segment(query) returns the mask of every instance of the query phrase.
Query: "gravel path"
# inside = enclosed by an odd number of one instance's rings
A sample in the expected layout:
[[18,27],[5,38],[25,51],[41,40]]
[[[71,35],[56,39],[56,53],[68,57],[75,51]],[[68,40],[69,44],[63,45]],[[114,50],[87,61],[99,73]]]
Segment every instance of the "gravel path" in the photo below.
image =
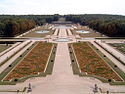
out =
[[22,54],[34,43],[34,41],[29,44],[16,54],[9,60],[3,65],[0,67],[0,74],[2,72],[13,62]]
[[16,47],[9,51],[5,54],[0,57],[0,63],[1,63],[6,60],[6,59],[10,57],[22,48],[31,41],[28,40],[26,41],[25,41]]
[[[80,77],[77,75],[73,75],[70,58],[68,49],[68,45],[67,45],[69,42],[58,42],[58,45],[55,60],[54,69],[52,75],[50,75],[44,78],[44,77],[33,78],[29,79],[23,83],[20,83],[15,86],[11,86],[5,85],[1,87],[0,86],[0,90],[15,90],[19,89],[21,90],[30,83],[31,83],[32,87],[32,92],[28,93],[31,94],[94,94],[93,92],[94,84],[96,84],[105,92],[108,90],[112,92],[125,92],[125,86],[110,86],[109,84],[103,83],[100,81],[94,78],[88,77]],[[66,37],[67,37],[66,30],[66,28],[60,28],[59,37],[59,38]],[[76,40],[74,36],[70,37],[73,41],[70,42],[74,42],[76,41]],[[14,94],[14,93],[4,93],[0,92],[0,94]],[[99,50],[103,50],[101,48],[97,47],[97,45],[93,43]],[[52,39],[49,41],[53,42],[53,36]],[[95,94],[102,94],[99,92]],[[91,40],[87,40],[91,42],[93,41]],[[25,91],[23,94],[27,94]],[[116,94],[122,94],[120,93],[114,93]],[[22,94],[23,93],[18,93],[20,94]],[[110,60],[112,58],[111,56]],[[18,94],[16,92],[15,94]],[[105,94],[107,94],[106,93],[102,93]],[[112,94],[114,94],[113,93],[109,93]],[[125,93],[121,93],[124,94],[125,94]],[[69,30],[68,31],[69,33]]]

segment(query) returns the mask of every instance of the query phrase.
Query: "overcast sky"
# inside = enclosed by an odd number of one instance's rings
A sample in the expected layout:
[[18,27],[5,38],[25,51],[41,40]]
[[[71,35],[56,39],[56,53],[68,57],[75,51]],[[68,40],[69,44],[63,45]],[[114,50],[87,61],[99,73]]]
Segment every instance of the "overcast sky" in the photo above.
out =
[[0,0],[0,14],[116,14],[125,15],[125,0]]

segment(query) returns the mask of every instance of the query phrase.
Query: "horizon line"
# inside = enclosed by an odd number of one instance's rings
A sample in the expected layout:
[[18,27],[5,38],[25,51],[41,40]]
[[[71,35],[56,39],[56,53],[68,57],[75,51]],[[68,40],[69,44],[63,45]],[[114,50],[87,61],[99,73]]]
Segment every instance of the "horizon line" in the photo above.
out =
[[62,14],[56,13],[44,14],[36,14],[34,13],[35,14],[31,13],[27,14],[29,13],[25,14],[18,14],[14,13],[16,14],[11,13],[13,14],[7,13],[9,14],[0,14],[1,15],[114,15],[125,16],[125,14],[113,14],[103,13],[105,14],[101,13],[91,13],[93,14],[89,13],[82,13],[84,14],[80,13],[72,13]]

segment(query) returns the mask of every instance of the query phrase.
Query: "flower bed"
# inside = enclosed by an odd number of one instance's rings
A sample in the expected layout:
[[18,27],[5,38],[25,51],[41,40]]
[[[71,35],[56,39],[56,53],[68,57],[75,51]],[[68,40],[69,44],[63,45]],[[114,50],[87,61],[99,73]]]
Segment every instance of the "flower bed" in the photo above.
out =
[[28,55],[24,57],[22,61],[16,66],[14,70],[11,71],[13,72],[10,72],[4,80],[7,81],[11,80],[12,79],[17,79],[30,75],[38,74],[40,72],[44,72],[49,56],[52,49],[53,44],[51,43],[47,43],[39,42],[32,50]]
[[72,44],[77,60],[79,65],[82,72],[85,72],[91,75],[94,75],[108,79],[114,79],[116,81],[122,81],[122,79],[108,66],[104,60],[102,60],[100,56],[98,56],[96,52],[91,48],[87,42],[83,42],[85,43],[74,43]]

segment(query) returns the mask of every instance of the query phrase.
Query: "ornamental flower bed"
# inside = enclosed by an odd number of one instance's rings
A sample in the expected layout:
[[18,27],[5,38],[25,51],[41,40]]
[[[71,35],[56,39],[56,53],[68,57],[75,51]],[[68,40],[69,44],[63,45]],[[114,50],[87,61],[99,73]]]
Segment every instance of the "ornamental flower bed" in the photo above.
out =
[[44,72],[49,56],[52,49],[53,44],[51,43],[47,43],[39,42],[25,58],[24,56],[24,59],[17,65],[13,71],[8,74],[8,76],[3,80],[8,81],[12,79],[17,79],[28,76],[28,75],[32,75],[37,74],[40,72]]
[[108,79],[114,79],[116,81],[122,81],[122,79],[108,66],[104,60],[102,60],[100,56],[98,56],[96,52],[91,48],[87,42],[83,42],[85,43],[74,43],[72,44],[77,60],[79,65],[82,72],[85,72],[91,75],[94,75]]

